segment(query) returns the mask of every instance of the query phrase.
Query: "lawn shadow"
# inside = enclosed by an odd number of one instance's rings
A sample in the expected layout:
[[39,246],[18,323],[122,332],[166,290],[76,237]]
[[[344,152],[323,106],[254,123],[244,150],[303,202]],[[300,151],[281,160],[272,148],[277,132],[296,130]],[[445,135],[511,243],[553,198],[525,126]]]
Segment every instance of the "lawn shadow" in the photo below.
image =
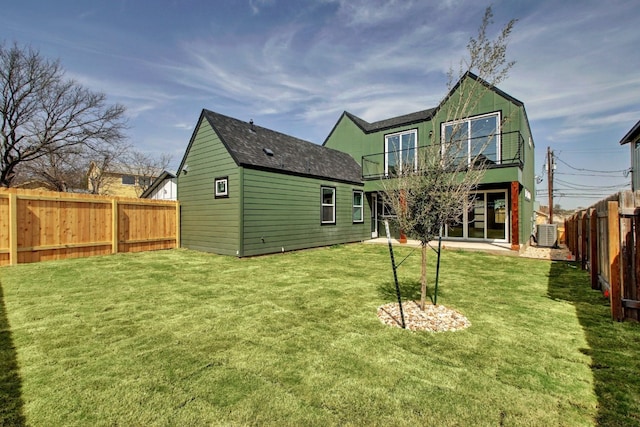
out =
[[640,352],[640,341],[637,337],[640,332],[639,324],[617,324],[611,320],[609,304],[599,291],[591,289],[590,278],[587,272],[580,270],[579,264],[566,262],[552,262],[549,273],[548,296],[553,299],[570,302],[575,307],[577,316],[586,338],[589,348],[579,350],[583,353],[591,357],[591,368],[595,393],[598,400],[597,424],[607,426],[640,425],[640,416],[637,410],[640,400],[640,380],[637,376],[637,368],[640,363],[637,356]]
[[25,426],[26,422],[23,412],[24,405],[21,393],[22,386],[18,368],[16,351],[13,342],[11,331],[9,325],[6,307],[4,301],[2,285],[0,282],[0,425],[5,426]]
[[[420,300],[421,296],[421,283],[416,280],[400,280],[399,283],[402,301],[412,301]],[[387,281],[379,284],[377,291],[381,298],[390,302],[395,302],[397,299],[395,284],[393,281]],[[433,301],[434,284],[432,283],[427,285],[427,300]],[[443,294],[441,287],[438,291],[438,300]]]

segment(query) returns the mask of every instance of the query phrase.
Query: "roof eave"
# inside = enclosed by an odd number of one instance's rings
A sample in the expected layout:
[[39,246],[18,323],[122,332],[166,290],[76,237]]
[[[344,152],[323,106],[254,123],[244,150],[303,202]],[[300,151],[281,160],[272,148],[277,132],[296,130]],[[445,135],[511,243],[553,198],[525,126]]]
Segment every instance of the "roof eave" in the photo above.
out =
[[634,141],[637,140],[640,135],[640,119],[625,135],[620,141],[619,143],[621,146]]

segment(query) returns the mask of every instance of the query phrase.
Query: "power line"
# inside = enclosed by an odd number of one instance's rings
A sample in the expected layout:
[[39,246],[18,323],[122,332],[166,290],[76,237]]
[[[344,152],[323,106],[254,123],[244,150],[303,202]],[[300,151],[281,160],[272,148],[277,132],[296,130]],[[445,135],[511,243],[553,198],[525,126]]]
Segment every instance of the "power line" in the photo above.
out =
[[629,169],[628,168],[620,170],[607,171],[605,170],[594,170],[581,168],[577,168],[569,164],[556,156],[556,159],[568,167],[574,170],[584,172],[605,173],[621,173],[625,172]]
[[604,174],[590,173],[575,173],[559,172],[555,172],[556,175],[580,176],[597,177],[601,177],[612,178],[615,176],[611,175]]
[[630,184],[628,182],[612,184],[610,185],[594,185],[578,184],[566,181],[560,179],[556,179],[555,181],[562,184],[569,186],[575,189],[614,189],[627,186]]

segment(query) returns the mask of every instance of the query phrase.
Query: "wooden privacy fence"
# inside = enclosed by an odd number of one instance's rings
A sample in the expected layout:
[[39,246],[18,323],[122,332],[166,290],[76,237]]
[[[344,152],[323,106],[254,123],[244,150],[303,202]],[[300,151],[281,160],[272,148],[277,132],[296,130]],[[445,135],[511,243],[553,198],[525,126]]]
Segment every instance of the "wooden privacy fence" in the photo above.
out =
[[174,248],[179,246],[179,202],[89,195],[12,189],[0,189],[0,266],[12,264],[110,254],[120,252],[135,252]]
[[592,289],[601,289],[610,300],[612,318],[619,321],[626,319],[640,320],[640,192],[625,191],[601,201],[588,209],[577,212],[565,222],[566,243],[569,249],[583,268],[590,271]]

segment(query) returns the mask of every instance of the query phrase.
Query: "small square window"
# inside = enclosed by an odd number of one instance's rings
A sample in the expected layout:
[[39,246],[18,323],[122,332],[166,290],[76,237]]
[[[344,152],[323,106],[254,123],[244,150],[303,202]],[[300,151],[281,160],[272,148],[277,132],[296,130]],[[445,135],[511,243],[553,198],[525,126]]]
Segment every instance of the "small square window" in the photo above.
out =
[[122,178],[122,185],[135,185],[135,176],[129,175],[123,175]]
[[215,179],[214,188],[215,186],[215,198],[223,198],[228,197],[228,177],[221,177]]
[[151,184],[151,178],[149,177],[139,177],[138,180],[138,185],[142,187],[149,187]]

